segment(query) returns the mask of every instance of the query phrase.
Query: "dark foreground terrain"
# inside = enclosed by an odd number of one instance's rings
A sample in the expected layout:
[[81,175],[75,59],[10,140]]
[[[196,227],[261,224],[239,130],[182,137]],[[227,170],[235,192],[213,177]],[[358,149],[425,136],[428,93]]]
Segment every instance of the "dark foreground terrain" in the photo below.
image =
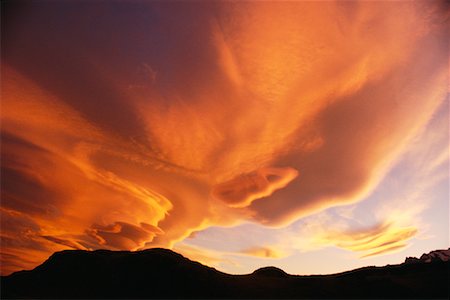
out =
[[164,249],[151,249],[137,252],[99,250],[95,251],[64,251],[53,254],[46,262],[30,271],[21,271],[1,278],[1,299],[14,298],[133,298],[295,298],[378,298],[404,298],[408,299],[427,298],[436,298],[449,299],[449,262],[438,259],[426,262],[419,259],[407,259],[407,263],[382,267],[367,267],[339,274],[315,276],[295,276],[273,267],[262,268],[249,275],[230,275],[189,260],[174,252]]

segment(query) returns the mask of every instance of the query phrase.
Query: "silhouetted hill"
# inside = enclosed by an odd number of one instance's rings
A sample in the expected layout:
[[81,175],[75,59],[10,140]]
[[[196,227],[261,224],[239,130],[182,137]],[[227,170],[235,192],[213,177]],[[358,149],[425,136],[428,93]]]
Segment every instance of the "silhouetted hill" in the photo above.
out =
[[253,274],[257,276],[274,277],[288,277],[289,275],[284,271],[278,268],[271,266],[267,267],[265,267],[258,269],[253,272]]
[[287,298],[403,298],[407,299],[428,298],[437,298],[448,299],[449,273],[450,261],[436,261],[380,267],[368,267],[332,275],[298,276],[290,275],[275,267],[262,268],[249,275],[230,275],[192,261],[172,251],[158,248],[135,252],[99,250],[95,251],[67,250],[53,254],[46,262],[30,271],[21,271],[1,278],[1,298],[55,298],[59,299],[70,298]]

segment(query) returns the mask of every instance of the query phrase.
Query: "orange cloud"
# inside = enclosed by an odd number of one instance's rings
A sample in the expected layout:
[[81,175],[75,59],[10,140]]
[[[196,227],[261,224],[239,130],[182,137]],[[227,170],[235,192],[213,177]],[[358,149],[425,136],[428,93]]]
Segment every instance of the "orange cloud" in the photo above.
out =
[[72,249],[83,250],[90,250],[79,243],[75,241],[71,240],[67,240],[59,237],[47,236],[42,236],[42,238],[44,238],[48,240],[61,245],[66,246]]
[[[348,3],[274,2],[166,3],[80,4],[29,4],[30,10],[6,4],[5,13],[15,12],[1,31],[6,44],[2,52],[2,150],[2,214],[9,216],[1,220],[3,272],[32,267],[55,250],[76,247],[90,249],[104,248],[132,250],[155,246],[172,247],[192,233],[214,225],[228,226],[249,220],[272,226],[286,224],[326,207],[357,201],[374,187],[411,138],[428,120],[447,92],[447,34],[443,4],[404,2]],[[405,240],[413,232],[391,229],[386,235]],[[394,247],[390,240],[380,237],[371,248]],[[28,252],[30,259],[18,262]],[[98,30],[91,30],[93,19]]]
[[284,187],[297,177],[298,173],[297,171],[291,168],[264,168],[249,174],[238,175],[238,177],[226,182],[217,185],[212,188],[212,193],[214,197],[225,202],[230,206],[235,207],[245,207],[251,204],[251,201],[269,196],[275,191]]

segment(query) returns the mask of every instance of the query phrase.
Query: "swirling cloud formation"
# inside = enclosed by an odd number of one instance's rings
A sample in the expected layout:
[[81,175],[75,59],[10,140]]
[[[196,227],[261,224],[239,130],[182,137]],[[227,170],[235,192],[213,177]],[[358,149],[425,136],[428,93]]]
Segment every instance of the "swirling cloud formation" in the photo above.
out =
[[[357,201],[376,185],[413,135],[424,126],[447,93],[446,3],[437,2],[214,2],[78,2],[10,2],[2,8],[2,61],[1,256],[3,273],[34,266],[54,251],[62,249],[137,249],[156,246],[169,247],[193,233],[213,225],[228,226],[250,221],[270,226],[282,226],[327,207]],[[337,242],[345,248],[356,248],[358,240],[370,238],[350,233]],[[379,238],[375,244],[375,249],[384,249],[390,241]],[[274,256],[261,247],[246,252]],[[411,236],[415,231],[410,231],[397,234]]]

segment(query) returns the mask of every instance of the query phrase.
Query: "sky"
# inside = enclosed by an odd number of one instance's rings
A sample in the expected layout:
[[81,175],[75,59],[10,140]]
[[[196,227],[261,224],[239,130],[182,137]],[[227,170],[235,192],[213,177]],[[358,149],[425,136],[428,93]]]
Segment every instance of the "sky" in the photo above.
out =
[[107,1],[2,1],[1,94],[1,230],[0,258],[2,275],[39,265],[54,252],[66,249],[138,250],[155,247],[171,248],[187,257],[232,274],[245,274],[267,265],[277,266],[292,274],[327,274],[364,266],[401,263],[407,257],[449,247],[449,120],[448,3],[443,1],[305,2]]

